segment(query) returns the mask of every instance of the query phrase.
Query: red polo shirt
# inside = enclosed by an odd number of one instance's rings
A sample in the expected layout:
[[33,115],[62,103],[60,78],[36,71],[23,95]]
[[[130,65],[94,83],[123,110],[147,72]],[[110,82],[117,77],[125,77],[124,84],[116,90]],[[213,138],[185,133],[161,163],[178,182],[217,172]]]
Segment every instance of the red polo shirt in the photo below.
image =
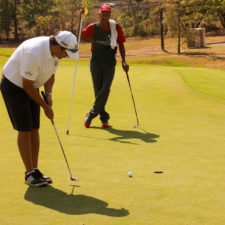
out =
[[[82,35],[83,33],[82,39],[85,40],[89,38],[91,38],[93,41],[94,27],[94,23],[92,23],[90,24],[82,30]],[[117,26],[117,31],[118,33],[117,42],[119,45],[125,42],[126,42],[121,26],[118,23]],[[104,28],[103,28],[100,23],[100,27],[104,30],[110,30],[110,24],[108,27]]]

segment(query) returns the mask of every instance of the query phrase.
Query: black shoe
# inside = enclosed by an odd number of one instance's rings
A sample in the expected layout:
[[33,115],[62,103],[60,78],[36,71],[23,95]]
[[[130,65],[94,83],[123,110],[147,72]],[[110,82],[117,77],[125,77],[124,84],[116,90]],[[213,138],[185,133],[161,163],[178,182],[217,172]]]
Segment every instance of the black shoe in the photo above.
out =
[[44,178],[40,177],[39,178],[34,170],[33,172],[27,173],[25,173],[25,183],[31,186],[39,187],[46,186],[47,184],[46,180]]
[[35,168],[37,169],[34,169],[35,173],[36,173],[37,177],[45,179],[45,181],[49,184],[53,183],[52,179],[51,178],[51,177],[46,176],[41,173],[39,169]]

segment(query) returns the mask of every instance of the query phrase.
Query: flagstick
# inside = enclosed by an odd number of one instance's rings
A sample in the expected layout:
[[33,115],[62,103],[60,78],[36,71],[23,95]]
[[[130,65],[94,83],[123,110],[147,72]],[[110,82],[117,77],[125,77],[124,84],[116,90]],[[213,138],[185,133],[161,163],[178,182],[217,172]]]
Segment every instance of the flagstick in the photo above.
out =
[[[75,80],[77,68],[78,57],[77,59],[76,57],[75,68],[73,80],[72,91],[71,100],[69,114],[68,124],[67,131],[67,136],[69,133],[70,121],[71,115],[72,105],[74,93]],[[81,36],[82,24],[82,19],[81,17],[80,26],[78,40],[78,50],[79,48]]]

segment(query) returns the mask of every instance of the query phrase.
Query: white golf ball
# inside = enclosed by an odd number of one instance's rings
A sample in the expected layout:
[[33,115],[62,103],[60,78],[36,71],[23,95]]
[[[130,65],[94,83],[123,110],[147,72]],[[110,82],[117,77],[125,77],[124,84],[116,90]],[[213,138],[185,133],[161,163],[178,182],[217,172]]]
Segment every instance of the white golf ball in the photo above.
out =
[[131,177],[133,176],[132,172],[128,172],[128,176]]

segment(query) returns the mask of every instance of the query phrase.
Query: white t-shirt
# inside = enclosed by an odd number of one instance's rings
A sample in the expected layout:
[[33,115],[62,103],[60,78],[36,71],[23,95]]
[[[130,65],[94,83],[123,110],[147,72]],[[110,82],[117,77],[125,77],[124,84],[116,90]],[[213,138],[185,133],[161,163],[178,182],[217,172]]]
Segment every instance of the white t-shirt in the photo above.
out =
[[60,61],[57,57],[52,57],[50,50],[50,37],[38,37],[27,40],[22,43],[14,52],[9,59],[5,65],[3,69],[3,73],[6,78],[19,87],[23,88],[23,77],[29,80],[32,80],[35,87],[38,88],[44,85],[53,74],[55,74],[58,65]]

